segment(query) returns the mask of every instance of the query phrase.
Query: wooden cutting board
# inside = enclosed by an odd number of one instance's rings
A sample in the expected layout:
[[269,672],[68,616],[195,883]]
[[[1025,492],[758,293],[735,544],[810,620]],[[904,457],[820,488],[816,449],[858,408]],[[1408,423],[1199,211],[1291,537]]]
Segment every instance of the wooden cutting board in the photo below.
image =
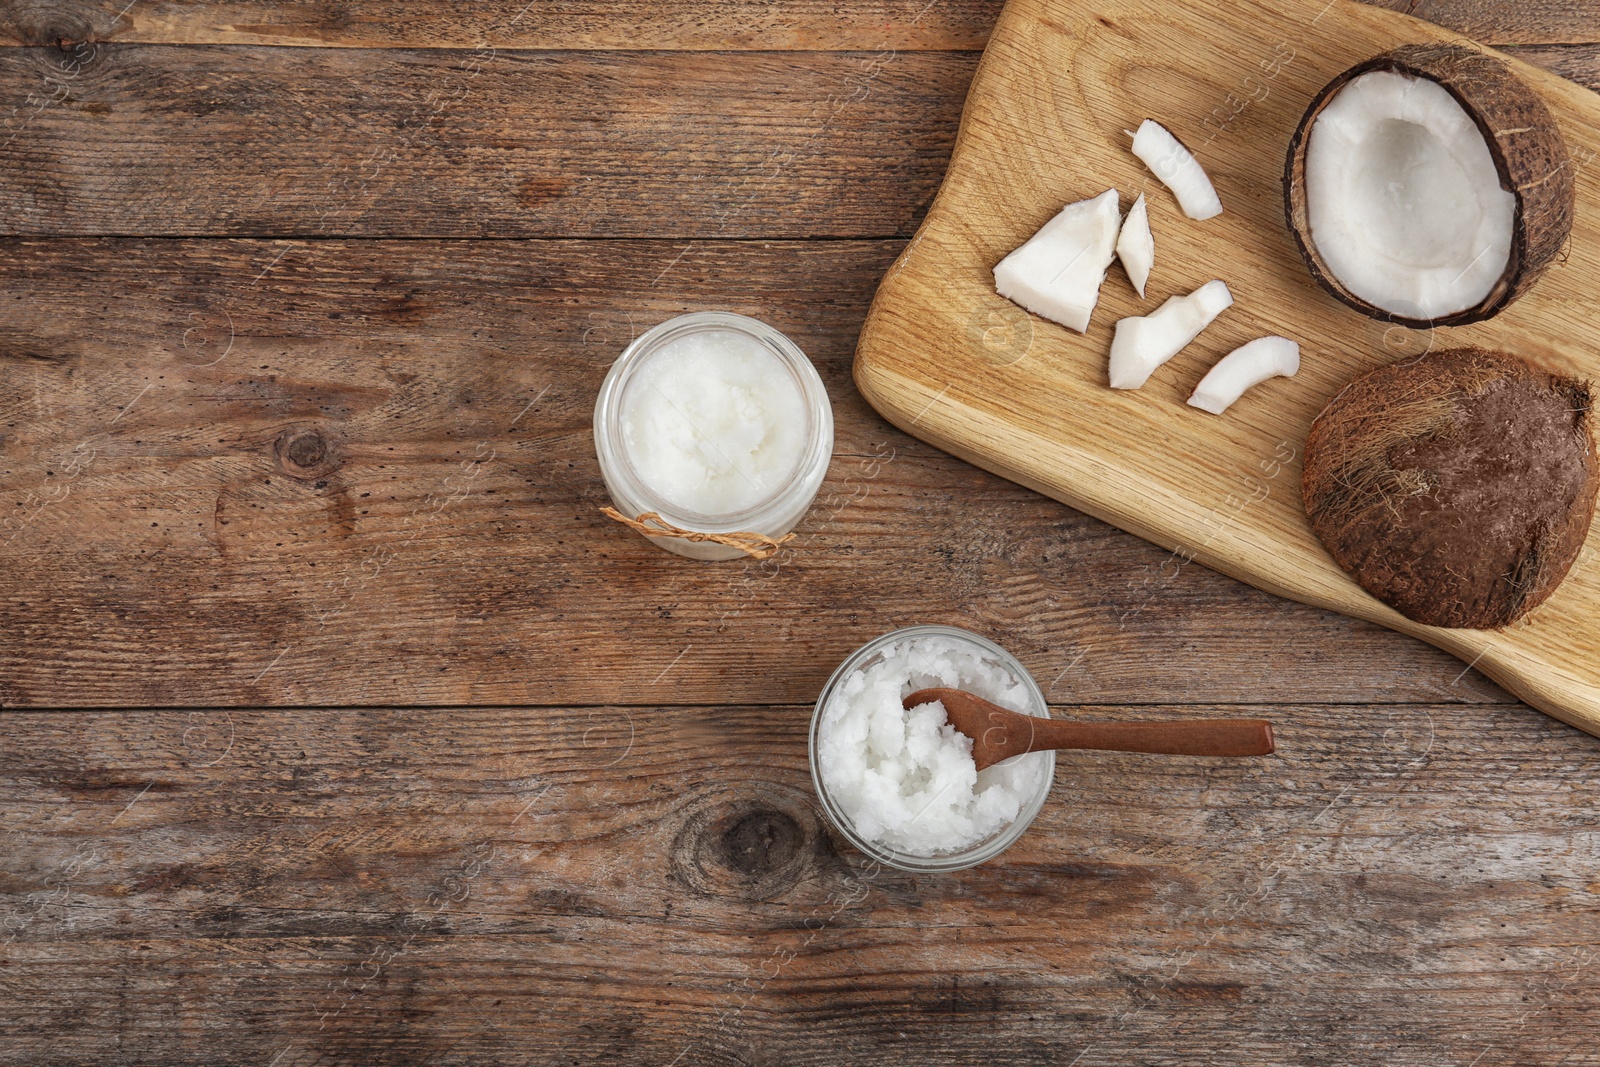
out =
[[[1400,43],[1462,39],[1434,25],[1346,0],[1185,0],[1010,0],[993,33],[969,93],[949,173],[919,232],[885,277],[862,333],[854,373],[862,393],[890,421],[930,443],[1175,551],[1166,575],[1191,558],[1274,593],[1384,624],[1447,649],[1533,705],[1584,730],[1600,735],[1600,523],[1564,583],[1541,607],[1503,632],[1441,629],[1414,624],[1365,593],[1337,568],[1312,534],[1299,501],[1300,453],[1314,414],[1354,375],[1397,358],[1468,343],[1505,348],[1543,365],[1600,381],[1600,172],[1600,97],[1549,73],[1509,60],[1548,100],[1579,166],[1577,215],[1568,256],[1519,302],[1490,322],[1428,333],[1374,323],[1324,294],[1305,271],[1284,224],[1280,178],[1289,137],[1313,95],[1337,72]],[[1147,194],[1157,251],[1147,299],[1141,301],[1114,264],[1086,336],[1026,313],[994,293],[991,267],[1061,208],[1115,186],[1126,208],[1141,189]],[[1105,370],[1113,324],[1214,278],[1228,281],[1237,303],[1136,393],[1109,390]],[[1183,401],[1206,369],[1231,348],[1269,332],[1302,342],[1302,371],[1257,387],[1219,418],[1188,407]],[[1225,214],[1205,223],[1188,220],[1129,150],[1129,131],[1147,116],[1166,124],[1197,153],[1225,204]]]

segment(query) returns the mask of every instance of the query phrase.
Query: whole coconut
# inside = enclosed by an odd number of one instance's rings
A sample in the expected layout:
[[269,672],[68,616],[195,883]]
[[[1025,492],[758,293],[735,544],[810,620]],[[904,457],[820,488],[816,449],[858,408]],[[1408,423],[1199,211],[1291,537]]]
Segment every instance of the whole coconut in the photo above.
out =
[[1547,599],[1583,548],[1600,482],[1590,428],[1591,390],[1585,382],[1543,371],[1504,353],[1464,347],[1376,369],[1352,381],[1314,420],[1307,445],[1301,495],[1313,529],[1339,565],[1367,591],[1413,620],[1440,627],[1501,628]]

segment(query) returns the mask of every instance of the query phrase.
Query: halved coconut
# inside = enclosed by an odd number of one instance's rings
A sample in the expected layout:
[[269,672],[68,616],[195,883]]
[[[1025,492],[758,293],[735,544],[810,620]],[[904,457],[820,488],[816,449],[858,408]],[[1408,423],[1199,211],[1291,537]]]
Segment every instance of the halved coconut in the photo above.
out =
[[1456,45],[1410,45],[1368,60],[1337,76],[1314,99],[1291,142],[1285,176],[1287,221],[1311,273],[1331,294],[1368,315],[1416,327],[1466,324],[1492,317],[1527,289],[1557,257],[1572,228],[1574,167],[1554,119],[1536,92],[1495,57]]

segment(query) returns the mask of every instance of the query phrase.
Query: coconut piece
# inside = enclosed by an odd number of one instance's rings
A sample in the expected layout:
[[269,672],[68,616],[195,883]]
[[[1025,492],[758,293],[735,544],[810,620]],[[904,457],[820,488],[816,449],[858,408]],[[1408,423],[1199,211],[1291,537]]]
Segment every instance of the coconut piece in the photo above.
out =
[[1305,452],[1301,496],[1313,529],[1339,565],[1370,593],[1416,622],[1445,627],[1500,628],[1539,605],[1555,589],[1583,548],[1600,482],[1590,430],[1591,392],[1589,384],[1539,370],[1508,354],[1467,348],[1440,352],[1368,372],[1351,383],[1315,418]]
[[1120,222],[1119,195],[1113,188],[1094,198],[1067,205],[1024,244],[1008,255],[993,269],[997,293],[1030,311],[1082,333],[1086,330],[1114,251]]
[[1116,255],[1141,299],[1145,297],[1145,290],[1154,257],[1154,243],[1148,220],[1148,208],[1142,192],[1129,210],[1122,223],[1115,247]]
[[1185,215],[1196,220],[1206,220],[1222,213],[1223,207],[1206,172],[1187,147],[1163,126],[1147,118],[1133,135],[1132,151],[1174,195]]
[[1116,323],[1109,361],[1109,384],[1114,389],[1136,389],[1142,387],[1154,371],[1168,361],[1191,342],[1225,309],[1232,305],[1233,298],[1226,284],[1219,280],[1209,282],[1186,296],[1172,296],[1150,315],[1124,318]]
[[1249,342],[1223,357],[1201,380],[1186,403],[1219,416],[1247,390],[1275,376],[1293,377],[1299,370],[1299,343],[1280,336],[1270,335]]
[[1554,118],[1536,92],[1498,59],[1459,45],[1410,45],[1373,58],[1337,76],[1313,100],[1291,141],[1285,175],[1287,221],[1312,276],[1335,297],[1371,316],[1416,327],[1464,324],[1490,318],[1527,289],[1557,257],[1571,230],[1575,181],[1570,157]]

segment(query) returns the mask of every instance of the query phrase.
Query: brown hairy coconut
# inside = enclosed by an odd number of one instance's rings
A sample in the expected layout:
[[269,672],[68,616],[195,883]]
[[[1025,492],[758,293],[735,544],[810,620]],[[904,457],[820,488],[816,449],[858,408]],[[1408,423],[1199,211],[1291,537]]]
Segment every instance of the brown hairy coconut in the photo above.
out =
[[1313,99],[1290,143],[1284,180],[1287,221],[1312,276],[1335,297],[1370,316],[1414,327],[1463,324],[1489,319],[1527,290],[1557,257],[1570,233],[1574,201],[1574,166],[1554,118],[1532,88],[1495,57],[1460,45],[1406,45],[1357,65],[1336,77]]
[[1504,353],[1468,348],[1440,352],[1376,369],[1355,379],[1323,409],[1312,425],[1305,453],[1302,498],[1313,529],[1338,564],[1371,594],[1417,622],[1444,627],[1501,628],[1548,598],[1567,572],[1585,541],[1600,481],[1590,427],[1591,394],[1589,384],[1539,370]]

